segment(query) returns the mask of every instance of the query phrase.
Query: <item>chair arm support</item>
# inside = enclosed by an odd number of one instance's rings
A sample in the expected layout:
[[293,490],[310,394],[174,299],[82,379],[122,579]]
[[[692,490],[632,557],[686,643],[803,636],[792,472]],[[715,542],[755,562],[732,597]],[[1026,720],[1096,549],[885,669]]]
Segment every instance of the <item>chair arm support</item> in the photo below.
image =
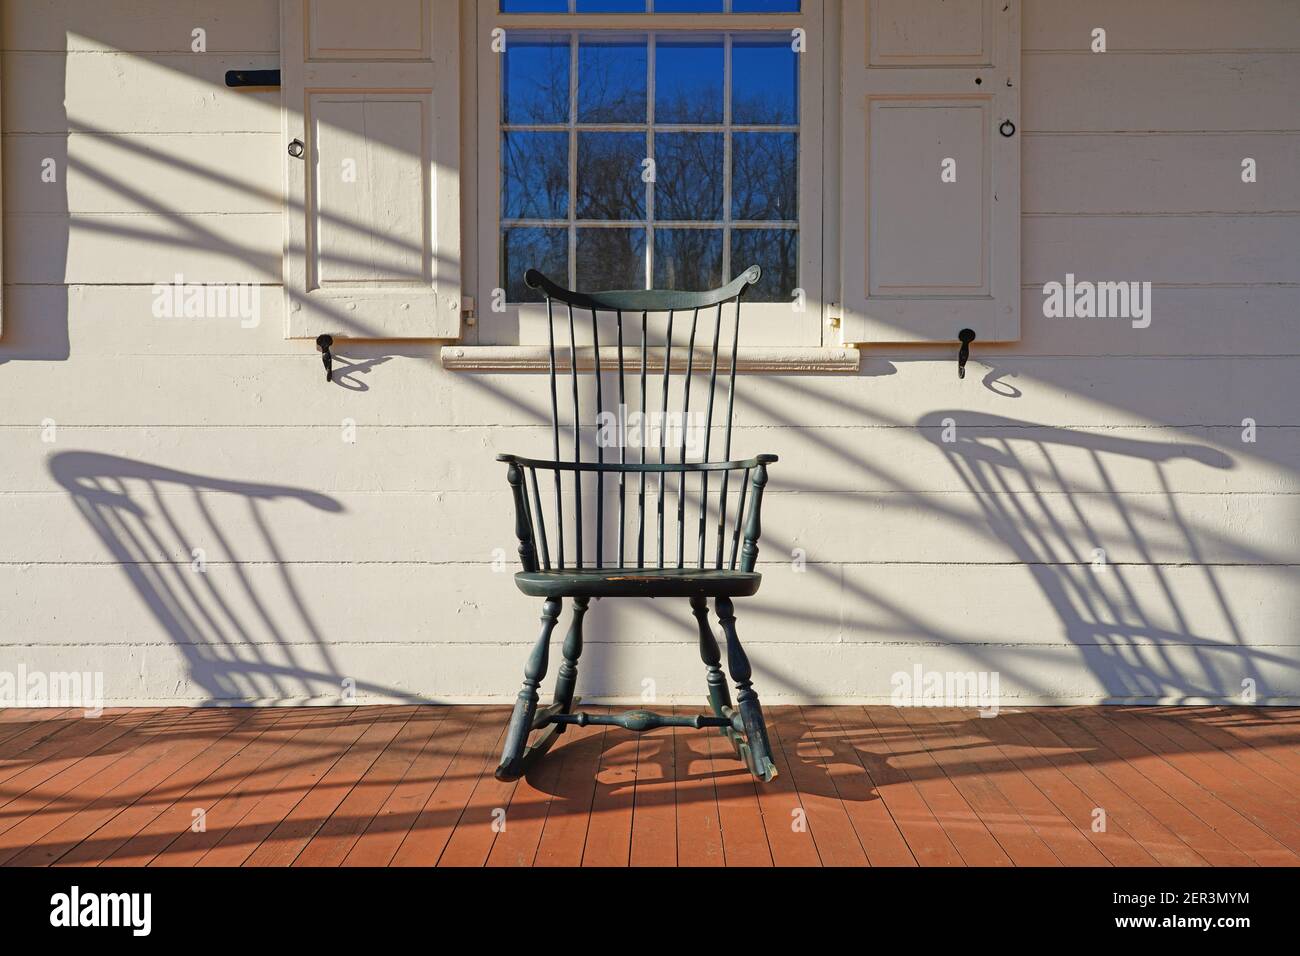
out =
[[753,572],[759,552],[758,543],[761,534],[761,508],[763,493],[768,480],[766,467],[769,461],[777,461],[776,456],[762,455],[756,457],[751,482],[752,493],[746,517],[744,532],[744,541],[741,551],[741,571]]
[[533,572],[537,570],[536,550],[533,541],[532,523],[524,491],[522,470],[517,462],[510,460],[507,477],[511,487],[515,511],[515,532],[519,542],[518,551],[523,570],[527,572]]

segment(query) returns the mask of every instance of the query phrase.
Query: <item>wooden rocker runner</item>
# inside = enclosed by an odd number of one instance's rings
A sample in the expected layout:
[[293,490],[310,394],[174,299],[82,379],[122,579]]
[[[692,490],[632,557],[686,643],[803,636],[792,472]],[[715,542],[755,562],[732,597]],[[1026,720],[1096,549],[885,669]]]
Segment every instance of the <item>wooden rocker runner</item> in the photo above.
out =
[[[544,598],[541,633],[527,661],[496,777],[506,781],[521,777],[570,725],[607,724],[638,732],[669,725],[719,729],[755,776],[767,782],[777,776],[759,699],[752,685],[750,664],[737,635],[733,598],[754,595],[762,578],[756,570],[762,498],[772,454],[730,461],[741,298],[747,287],[758,282],[762,271],[753,265],[728,285],[709,292],[642,290],[586,294],[563,289],[535,270],[527,272],[526,284],[545,298],[549,341],[549,378],[553,444],[551,461],[500,454],[513,495],[521,570],[514,579],[523,594]],[[583,644],[583,622],[592,598],[687,598],[697,623],[711,714],[672,717],[638,709],[617,716],[574,711],[577,671]],[[566,598],[574,605],[552,704],[539,708],[539,687],[547,672],[550,639]],[[711,458],[721,343],[730,338],[720,459]],[[728,672],[738,688],[734,705],[721,668],[720,648],[707,616],[711,597],[726,640]],[[595,426],[583,428],[580,365],[593,371]],[[561,390],[571,392],[572,458],[561,459]],[[567,339],[568,384],[557,375],[556,321]],[[628,441],[628,370],[639,415],[635,444]],[[554,522],[548,535],[540,477],[553,495]],[[616,343],[617,363],[602,362],[601,338]],[[616,408],[603,373],[617,371]],[[665,539],[665,518],[675,506],[675,535]],[[606,521],[608,483],[610,517],[617,506],[617,524]],[[663,374],[650,375],[651,351]],[[645,426],[658,411],[658,428]],[[639,460],[629,462],[629,443]],[[708,394],[699,394],[706,374]]]

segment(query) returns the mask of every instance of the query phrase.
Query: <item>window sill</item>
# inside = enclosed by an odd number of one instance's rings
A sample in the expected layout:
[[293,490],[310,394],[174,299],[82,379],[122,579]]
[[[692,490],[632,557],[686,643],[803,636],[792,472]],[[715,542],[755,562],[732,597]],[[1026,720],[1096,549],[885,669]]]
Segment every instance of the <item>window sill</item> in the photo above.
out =
[[[859,369],[860,352],[855,346],[840,347],[768,347],[740,348],[737,358],[737,371],[743,373],[856,373]],[[447,345],[440,349],[441,364],[448,370],[472,372],[547,372],[550,366],[549,351],[545,346],[487,346]],[[578,369],[590,371],[594,365],[594,349],[585,347],[577,350]],[[629,348],[624,351],[624,367],[631,371],[639,370],[641,362],[640,349]],[[600,365],[607,370],[616,370],[618,366],[617,349],[603,348]],[[646,362],[648,370],[663,370],[663,349],[650,349]],[[569,371],[569,349],[556,348],[556,371]],[[696,349],[694,364],[696,370],[709,369],[711,361],[711,353]],[[674,372],[686,369],[685,348],[673,350],[672,363]],[[729,360],[725,354],[719,357],[719,371],[729,370]]]

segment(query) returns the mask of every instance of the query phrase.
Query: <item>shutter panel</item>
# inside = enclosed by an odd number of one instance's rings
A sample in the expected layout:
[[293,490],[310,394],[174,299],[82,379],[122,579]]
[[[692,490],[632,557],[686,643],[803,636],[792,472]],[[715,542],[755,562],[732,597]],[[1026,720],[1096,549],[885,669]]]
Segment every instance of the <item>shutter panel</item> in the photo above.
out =
[[[961,329],[972,328],[981,342],[1019,339],[1020,233],[1020,0],[868,0],[844,4],[843,129],[843,325],[845,342],[956,342]],[[946,160],[955,171],[955,183],[941,180]]]
[[[321,333],[353,338],[456,338],[460,333],[459,88],[459,2],[436,2],[432,0],[385,0],[381,3],[358,3],[353,0],[282,0],[282,82],[286,175],[285,293],[288,337],[313,337]],[[306,146],[300,159],[289,156],[288,147],[295,138]]]
[[[0,337],[3,336],[4,313],[3,290],[3,210],[2,189],[0,189]],[[3,24],[0,22],[0,102],[3,97],[3,68],[5,55],[3,51]],[[4,182],[2,165],[0,165],[0,183]],[[2,121],[0,121],[0,129],[3,129]],[[0,149],[0,155],[4,151]]]

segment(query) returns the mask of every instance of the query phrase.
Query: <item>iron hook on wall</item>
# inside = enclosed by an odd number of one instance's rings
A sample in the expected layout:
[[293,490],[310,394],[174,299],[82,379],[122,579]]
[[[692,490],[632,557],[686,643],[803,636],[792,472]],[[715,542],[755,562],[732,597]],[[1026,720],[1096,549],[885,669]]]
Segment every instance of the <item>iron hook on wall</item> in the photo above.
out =
[[322,353],[322,362],[325,369],[327,382],[332,382],[332,355],[331,350],[333,343],[332,335],[322,334],[317,337],[316,342],[317,349]]
[[974,341],[976,337],[976,333],[972,330],[968,328],[959,331],[959,340],[961,344],[958,355],[958,372],[960,380],[965,378],[965,369],[970,353],[970,343]]

